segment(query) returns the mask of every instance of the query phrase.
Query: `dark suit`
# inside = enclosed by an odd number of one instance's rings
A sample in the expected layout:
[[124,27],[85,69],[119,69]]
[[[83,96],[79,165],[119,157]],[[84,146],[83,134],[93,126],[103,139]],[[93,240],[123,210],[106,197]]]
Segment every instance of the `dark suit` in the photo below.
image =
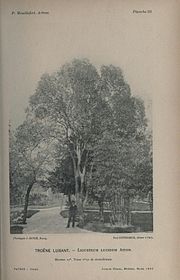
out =
[[74,227],[75,223],[75,219],[77,212],[77,206],[76,205],[72,205],[72,203],[69,209],[69,215],[67,227],[69,227],[72,220],[72,227]]

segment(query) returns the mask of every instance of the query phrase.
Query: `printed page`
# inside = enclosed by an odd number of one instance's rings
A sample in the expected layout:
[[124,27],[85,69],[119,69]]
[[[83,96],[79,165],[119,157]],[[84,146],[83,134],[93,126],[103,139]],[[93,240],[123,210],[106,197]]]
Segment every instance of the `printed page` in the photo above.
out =
[[1,5],[1,108],[3,115],[3,121],[1,141],[3,154],[2,179],[2,280],[62,279],[124,279],[153,279],[174,280],[178,279],[179,256],[179,192],[178,188],[179,176],[179,79],[179,1],[144,1],[102,0],[82,1],[46,0],[42,1],[2,0]]

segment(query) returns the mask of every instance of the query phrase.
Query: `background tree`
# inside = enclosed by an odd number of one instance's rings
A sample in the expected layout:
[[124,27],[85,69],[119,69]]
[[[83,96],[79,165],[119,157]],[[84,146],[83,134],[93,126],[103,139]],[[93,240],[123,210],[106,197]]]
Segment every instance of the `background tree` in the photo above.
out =
[[116,222],[120,225],[127,225],[131,223],[131,201],[134,196],[142,193],[147,196],[148,190],[152,188],[152,174],[151,157],[149,152],[150,148],[145,140],[130,142],[132,141],[119,141],[119,139],[115,139],[111,133],[105,133],[95,151],[94,165],[93,174],[91,178],[89,190],[89,196],[98,202],[100,209],[100,216],[103,221],[103,202],[109,202],[111,214],[111,219],[115,225]]
[[[18,127],[15,133],[14,143],[13,146],[16,150],[16,154],[14,154],[17,158],[10,157],[11,171],[12,169],[12,164],[16,170],[13,176],[15,181],[19,188],[23,189],[25,194],[24,206],[23,217],[23,223],[26,222],[29,199],[30,193],[34,184],[43,179],[43,175],[50,167],[50,162],[48,161],[50,158],[50,151],[49,147],[50,143],[43,136],[44,127],[35,120],[30,118],[27,118],[22,125]],[[17,164],[17,168],[15,167],[15,163]]]
[[[101,90],[103,91],[103,95],[108,105],[109,114],[108,116],[111,121],[109,126],[107,126],[107,131],[103,134],[101,139],[94,149],[94,170],[92,178],[90,193],[99,203],[101,216],[103,215],[103,201],[105,200],[110,202],[113,220],[121,224],[130,224],[130,202],[132,197],[139,191],[147,187],[147,180],[151,181],[152,174],[149,163],[150,161],[148,152],[149,153],[150,146],[147,141],[147,122],[145,116],[145,110],[143,101],[138,98],[132,96],[129,85],[126,83],[123,77],[122,71],[118,68],[111,65],[101,67]],[[143,170],[147,170],[145,179]]]
[[19,205],[22,201],[24,194],[24,190],[21,183],[21,179],[23,176],[19,163],[18,159],[18,155],[19,155],[16,143],[16,139],[14,133],[14,132],[11,127],[11,125],[9,125],[9,176],[10,196],[10,205],[12,206]]
[[74,195],[75,195],[75,185],[73,169],[72,161],[69,155],[68,154],[59,162],[55,164],[57,164],[54,170],[49,172],[47,180],[50,187],[52,187],[53,192],[59,193],[63,193],[63,194],[68,196],[69,203],[71,203],[71,196]]

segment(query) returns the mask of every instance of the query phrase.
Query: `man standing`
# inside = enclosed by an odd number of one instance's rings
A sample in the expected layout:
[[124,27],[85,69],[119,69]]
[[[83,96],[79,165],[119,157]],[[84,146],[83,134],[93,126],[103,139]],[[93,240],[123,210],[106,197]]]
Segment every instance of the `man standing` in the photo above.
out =
[[70,226],[71,220],[72,222],[72,227],[76,226],[75,225],[75,220],[77,212],[77,207],[74,200],[71,202],[71,204],[69,210],[69,215],[67,227],[68,229]]

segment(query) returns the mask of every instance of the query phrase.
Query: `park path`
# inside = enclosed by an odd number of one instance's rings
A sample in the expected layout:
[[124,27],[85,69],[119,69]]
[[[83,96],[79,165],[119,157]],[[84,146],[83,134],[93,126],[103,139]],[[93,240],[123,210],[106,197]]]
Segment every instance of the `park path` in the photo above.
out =
[[41,209],[38,213],[34,214],[31,218],[27,219],[27,223],[23,231],[24,234],[30,234],[28,233],[35,234],[50,234],[69,233],[89,233],[91,232],[77,227],[71,228],[73,227],[67,228],[66,229],[67,222],[67,218],[63,218],[60,214],[60,207],[55,207],[53,208],[45,209]]

